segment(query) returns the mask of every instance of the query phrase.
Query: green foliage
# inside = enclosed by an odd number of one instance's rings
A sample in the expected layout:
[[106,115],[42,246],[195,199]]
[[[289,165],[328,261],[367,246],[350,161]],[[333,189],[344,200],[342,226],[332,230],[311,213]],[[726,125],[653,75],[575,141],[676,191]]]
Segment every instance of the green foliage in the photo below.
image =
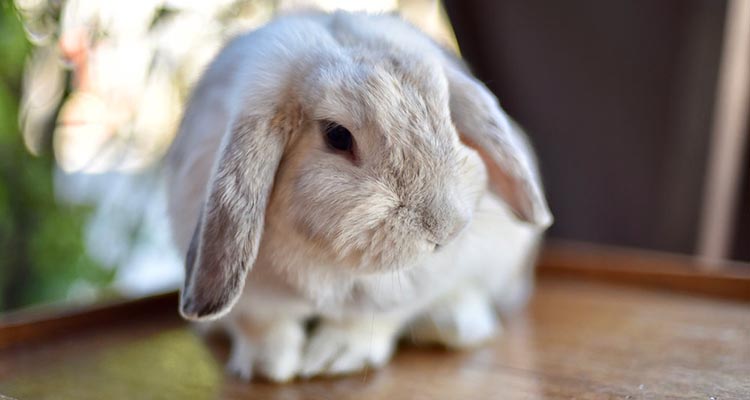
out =
[[112,281],[114,272],[103,269],[86,255],[83,228],[89,210],[58,204],[55,199],[53,184],[54,158],[49,150],[37,158],[29,154],[24,145],[18,125],[18,104],[20,97],[24,63],[31,50],[19,17],[11,2],[6,0],[0,6],[0,98],[0,311],[37,303],[57,301],[68,297],[72,285],[81,281],[100,288]]
[[24,35],[21,21],[10,0],[4,0],[0,6],[0,49],[3,55],[3,61],[0,65],[0,75],[6,83],[14,77],[21,76],[24,64],[25,57],[28,53],[30,47]]

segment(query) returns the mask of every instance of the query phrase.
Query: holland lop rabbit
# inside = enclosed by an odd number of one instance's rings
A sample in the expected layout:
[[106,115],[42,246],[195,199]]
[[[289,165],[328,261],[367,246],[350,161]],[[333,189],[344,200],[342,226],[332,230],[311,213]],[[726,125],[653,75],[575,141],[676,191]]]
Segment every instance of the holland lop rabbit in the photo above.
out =
[[[455,57],[397,16],[334,13],[281,16],[261,29],[235,38],[216,57],[195,87],[167,161],[168,206],[175,244],[186,256],[180,311],[184,318],[227,330],[232,342],[228,369],[246,379],[256,374],[278,382],[298,377],[343,374],[387,363],[401,334],[408,334],[415,340],[460,348],[475,345],[491,337],[499,328],[496,311],[523,304],[531,288],[532,265],[543,231],[552,221],[542,190],[533,152],[521,131],[501,109],[495,97]],[[311,330],[306,323],[312,319],[319,321]]]

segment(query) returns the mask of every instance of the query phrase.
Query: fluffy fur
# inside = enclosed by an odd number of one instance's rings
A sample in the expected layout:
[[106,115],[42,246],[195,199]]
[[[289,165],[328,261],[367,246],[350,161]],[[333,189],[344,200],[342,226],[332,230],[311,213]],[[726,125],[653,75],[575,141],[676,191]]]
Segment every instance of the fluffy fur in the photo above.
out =
[[[233,340],[229,369],[248,379],[254,372],[278,382],[301,376],[346,373],[386,363],[400,334],[412,330],[416,340],[438,342],[453,347],[471,346],[490,337],[499,326],[492,306],[507,307],[523,303],[531,288],[531,269],[542,231],[551,223],[531,150],[522,132],[508,119],[492,94],[453,57],[411,26],[393,16],[339,13],[286,16],[230,42],[210,66],[195,88],[168,160],[169,209],[175,243],[186,255],[186,278],[179,309],[184,317],[227,329]],[[356,142],[354,159],[332,151],[325,144],[320,121],[334,121],[350,130]],[[321,321],[309,335],[303,326],[313,316]]]

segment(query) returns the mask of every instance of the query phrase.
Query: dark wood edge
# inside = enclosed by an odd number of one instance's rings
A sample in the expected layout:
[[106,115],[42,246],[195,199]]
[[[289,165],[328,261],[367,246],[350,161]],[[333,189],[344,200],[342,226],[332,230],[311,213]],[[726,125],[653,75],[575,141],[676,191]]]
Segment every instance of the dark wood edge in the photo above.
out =
[[50,308],[23,310],[0,317],[0,349],[22,344],[27,344],[54,337],[60,337],[77,332],[86,327],[124,324],[149,318],[154,318],[180,320],[177,310],[178,298],[177,292],[170,292],[133,300],[124,300],[86,307],[70,308],[62,310],[58,307]]
[[636,285],[640,287],[656,288],[737,300],[750,301],[750,264],[735,262],[727,262],[720,265],[712,264],[709,268],[698,259],[691,256],[572,242],[553,241],[547,244],[540,257],[537,275],[543,278],[568,278]]
[[[539,260],[538,276],[545,278],[579,279],[630,284],[637,286],[673,290],[750,301],[750,265],[733,263],[712,271],[701,268],[701,264],[692,257],[580,243],[554,241],[547,244]],[[150,318],[169,319],[179,323],[179,316],[177,311],[178,297],[176,291],[144,298],[78,308],[53,308],[26,310],[0,316],[0,349],[29,344],[54,337],[60,337],[78,332],[85,328],[129,323]]]

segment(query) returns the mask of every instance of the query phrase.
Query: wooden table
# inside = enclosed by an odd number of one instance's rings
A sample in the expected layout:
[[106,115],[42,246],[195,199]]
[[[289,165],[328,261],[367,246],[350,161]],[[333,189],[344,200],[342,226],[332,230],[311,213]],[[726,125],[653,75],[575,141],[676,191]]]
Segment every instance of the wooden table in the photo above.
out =
[[[69,327],[46,339],[0,349],[0,393],[10,398],[27,399],[356,399],[700,399],[705,400],[750,399],[750,310],[749,303],[596,282],[586,282],[559,278],[542,278],[536,295],[526,312],[507,322],[504,335],[476,351],[458,352],[403,346],[391,364],[384,369],[339,379],[318,379],[281,385],[259,382],[248,384],[223,375],[224,345],[207,346],[176,317],[170,296],[123,309],[94,318],[85,329]],[[54,329],[54,325],[33,329]]]

